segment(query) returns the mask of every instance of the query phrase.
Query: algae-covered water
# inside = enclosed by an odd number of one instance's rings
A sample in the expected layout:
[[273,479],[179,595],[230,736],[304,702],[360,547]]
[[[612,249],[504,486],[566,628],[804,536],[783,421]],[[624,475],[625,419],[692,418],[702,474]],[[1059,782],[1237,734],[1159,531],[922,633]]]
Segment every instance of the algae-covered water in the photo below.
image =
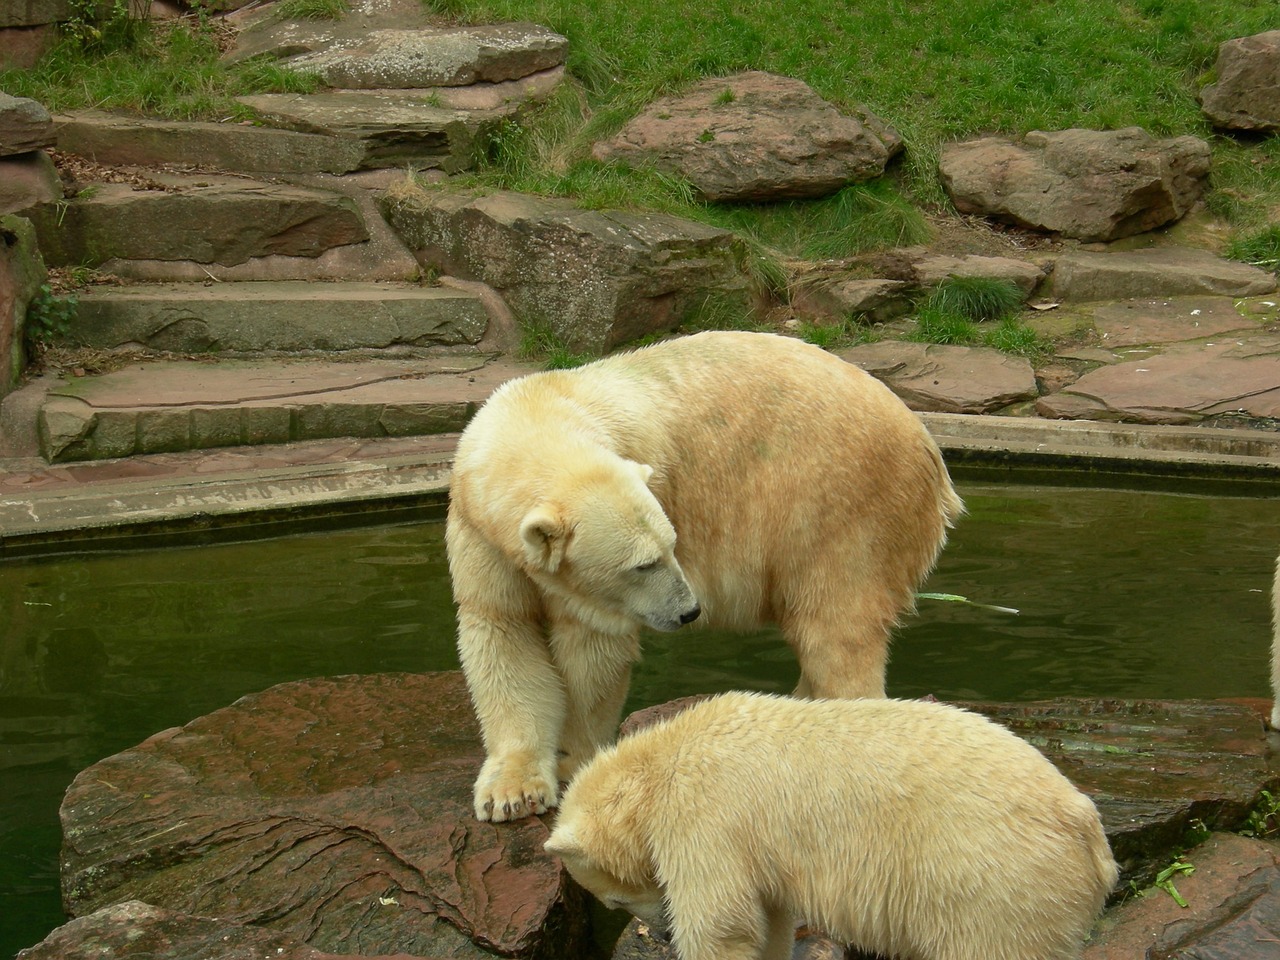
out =
[[[0,564],[0,957],[33,944],[63,920],[57,890],[58,804],[77,771],[166,727],[182,724],[274,683],[317,675],[451,669],[457,666],[441,523],[426,522],[195,547],[78,555]],[[1280,541],[1280,499],[961,483],[968,508],[926,589],[1020,609],[1017,615],[938,601],[923,601],[895,640],[889,675],[890,694],[909,698],[929,693],[944,699],[1032,699],[1065,695],[1194,698],[1268,695],[1269,583]],[[791,654],[771,630],[744,636],[692,631],[648,637],[628,708],[636,708],[683,695],[735,688],[788,692],[799,675]]]

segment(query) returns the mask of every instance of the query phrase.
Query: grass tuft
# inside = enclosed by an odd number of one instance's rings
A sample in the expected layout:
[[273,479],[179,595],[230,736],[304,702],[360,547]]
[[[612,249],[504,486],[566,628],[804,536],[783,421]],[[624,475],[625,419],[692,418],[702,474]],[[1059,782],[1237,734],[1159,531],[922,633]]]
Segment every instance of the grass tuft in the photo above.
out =
[[319,20],[340,20],[350,11],[346,0],[281,0],[276,9],[277,15],[282,19]]
[[1276,272],[1280,272],[1280,224],[1271,224],[1262,230],[1234,238],[1229,245],[1227,255],[1232,259],[1243,261]]
[[1013,282],[987,277],[949,277],[939,284],[928,297],[928,305],[943,313],[953,314],[973,321],[998,320],[1015,313],[1021,308],[1024,299],[1021,291]]
[[520,344],[516,353],[521,359],[542,361],[547,369],[569,369],[581,366],[593,361],[595,357],[570,350],[563,341],[548,325],[529,324],[524,327]]

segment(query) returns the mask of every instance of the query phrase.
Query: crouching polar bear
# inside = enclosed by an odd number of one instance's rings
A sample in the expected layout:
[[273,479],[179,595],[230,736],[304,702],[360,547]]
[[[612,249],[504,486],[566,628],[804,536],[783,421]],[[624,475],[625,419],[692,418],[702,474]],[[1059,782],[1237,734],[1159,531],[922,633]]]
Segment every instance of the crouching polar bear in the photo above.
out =
[[852,365],[797,340],[765,334],[705,333],[648,347],[572,370],[539,373],[508,383],[494,393],[459,439],[452,481],[446,540],[459,622],[459,653],[487,753],[474,791],[476,817],[500,821],[543,812],[557,802],[558,784],[613,738],[639,648],[639,626],[671,631],[697,618],[714,626],[743,629],[776,622],[799,658],[799,696],[882,698],[889,632],[945,543],[946,528],[962,509],[938,450],[919,420],[886,387]]
[[1094,806],[1034,748],[986,718],[944,704],[896,700],[809,701],[735,692],[706,700],[599,753],[570,783],[545,850],[560,857],[571,874],[608,907],[627,909],[660,931],[668,929],[682,960],[782,960],[791,956],[795,922],[802,919],[866,951],[907,960],[1064,960],[1075,957],[1119,874]]

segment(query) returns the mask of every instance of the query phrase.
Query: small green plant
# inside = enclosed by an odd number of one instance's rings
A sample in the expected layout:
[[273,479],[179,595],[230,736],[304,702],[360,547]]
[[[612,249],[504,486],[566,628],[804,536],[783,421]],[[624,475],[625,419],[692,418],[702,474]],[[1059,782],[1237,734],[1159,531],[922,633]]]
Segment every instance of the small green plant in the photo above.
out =
[[1189,876],[1195,872],[1195,867],[1179,857],[1157,874],[1154,882],[1154,886],[1168,893],[1179,907],[1186,908],[1190,905],[1176,888],[1173,881],[1179,876]]
[[982,344],[1009,354],[1031,358],[1039,356],[1047,352],[1050,347],[1046,340],[1016,317],[1010,316],[1002,319],[996,328],[982,332]]
[[825,350],[829,350],[842,344],[847,335],[845,323],[827,324],[818,324],[810,322],[801,322],[797,329],[800,338]]
[[912,341],[950,345],[969,345],[978,343],[981,339],[981,332],[975,322],[963,316],[940,310],[932,305],[925,305],[916,314],[916,326],[905,338]]
[[35,351],[66,339],[70,334],[78,306],[78,299],[74,294],[56,295],[48,283],[41,285],[27,307],[24,330],[24,336],[29,350]]
[[1234,239],[1229,245],[1227,254],[1230,258],[1246,262],[1273,271],[1280,272],[1280,224],[1272,224],[1261,231]]
[[975,321],[994,320],[1002,319],[1016,312],[1022,307],[1023,297],[1018,287],[1009,281],[985,277],[949,277],[939,284],[929,296],[927,303],[938,311],[956,315]]
[[593,357],[570,350],[559,336],[548,325],[530,324],[525,326],[517,354],[521,359],[542,359],[547,369],[568,369],[581,366],[592,361]]
[[736,100],[736,95],[731,88],[726,88],[717,95],[713,102],[716,105],[726,105],[732,103]]
[[341,20],[349,10],[346,0],[281,0],[277,9],[278,15],[283,19],[322,20]]
[[708,128],[703,130],[697,137],[696,139],[698,143],[709,143],[715,141],[715,133]]
[[1274,837],[1280,834],[1280,797],[1265,789],[1260,792],[1259,802],[1249,814],[1244,827],[1240,830],[1241,834],[1262,839]]

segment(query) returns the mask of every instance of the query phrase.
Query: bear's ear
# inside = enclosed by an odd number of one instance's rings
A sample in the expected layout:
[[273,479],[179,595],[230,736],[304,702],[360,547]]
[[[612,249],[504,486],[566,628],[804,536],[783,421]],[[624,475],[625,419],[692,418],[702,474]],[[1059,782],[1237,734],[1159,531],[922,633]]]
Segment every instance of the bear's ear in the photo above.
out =
[[543,504],[529,511],[522,520],[520,532],[528,562],[533,566],[548,573],[554,573],[558,568],[564,556],[566,541],[566,529],[562,518],[556,508]]
[[573,862],[583,859],[583,851],[576,837],[571,830],[559,829],[553,831],[544,845],[545,852],[556,856],[566,861]]
[[654,471],[652,467],[646,464],[638,463],[633,464],[636,468],[643,483],[648,485],[649,481],[653,475]]

